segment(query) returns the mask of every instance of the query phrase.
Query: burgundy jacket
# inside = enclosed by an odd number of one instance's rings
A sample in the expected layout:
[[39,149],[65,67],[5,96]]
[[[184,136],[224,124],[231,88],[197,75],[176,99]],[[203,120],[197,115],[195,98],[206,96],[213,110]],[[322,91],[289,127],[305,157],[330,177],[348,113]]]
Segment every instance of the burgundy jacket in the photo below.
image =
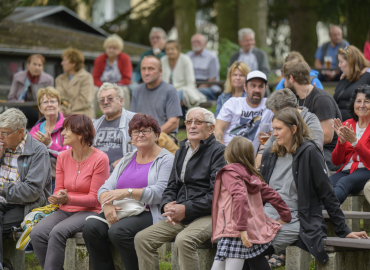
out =
[[244,166],[238,163],[234,163],[226,166],[218,172],[215,181],[213,202],[212,209],[212,241],[219,238],[226,237],[240,237],[240,231],[247,231],[250,242],[254,244],[262,244],[267,243],[274,239],[277,232],[281,229],[282,225],[265,214],[263,208],[263,202],[270,203],[278,212],[283,222],[290,222],[292,217],[289,209],[278,193],[263,182],[257,176],[250,174]]

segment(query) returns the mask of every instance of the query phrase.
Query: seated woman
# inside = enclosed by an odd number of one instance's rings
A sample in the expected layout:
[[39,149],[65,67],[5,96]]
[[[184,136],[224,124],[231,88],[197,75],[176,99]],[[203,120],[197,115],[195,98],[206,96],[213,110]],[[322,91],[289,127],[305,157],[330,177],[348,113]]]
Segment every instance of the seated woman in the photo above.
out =
[[[174,158],[173,154],[164,149],[161,149],[157,144],[161,130],[159,124],[153,117],[144,114],[136,114],[129,123],[129,133],[133,143],[138,150],[128,154],[118,163],[110,177],[99,190],[98,195],[99,200],[103,207],[103,212],[97,216],[106,220],[113,225],[109,228],[107,224],[97,219],[88,219],[83,230],[83,237],[90,256],[90,261],[93,269],[115,269],[111,252],[109,246],[111,242],[118,251],[120,255],[125,269],[133,270],[138,269],[138,260],[135,249],[134,242],[135,235],[142,230],[164,219],[161,214],[160,205],[162,194],[167,185]],[[115,200],[121,200],[125,198],[132,198],[148,205],[147,210],[138,215],[128,217],[118,220],[116,210],[120,209],[111,204]]]
[[84,115],[71,115],[64,120],[62,136],[64,136],[64,144],[73,148],[59,153],[57,164],[56,186],[53,195],[49,197],[49,203],[61,205],[59,210],[43,219],[31,232],[31,242],[39,262],[43,269],[63,269],[66,241],[77,232],[81,231],[85,223],[85,218],[102,210],[97,197],[98,190],[109,176],[109,165],[108,156],[103,152],[91,146],[93,142],[95,131],[91,119]]
[[370,120],[370,85],[361,85],[355,89],[352,95],[348,109],[352,119],[347,120],[342,124],[340,119],[334,119],[334,129],[338,136],[337,144],[332,155],[332,160],[334,165],[343,165],[337,172],[329,177],[334,187],[334,192],[340,203],[342,204],[349,194],[358,192],[364,189],[365,184],[370,178],[370,130],[369,126]]
[[[277,234],[269,248],[262,254],[267,255],[276,254],[293,244],[311,253],[322,264],[328,263],[328,256],[325,250],[323,241],[327,237],[326,232],[327,227],[323,218],[321,204],[325,205],[337,235],[343,238],[368,238],[365,232],[351,232],[345,222],[345,218],[326,172],[324,157],[316,144],[310,141],[308,128],[298,111],[294,108],[285,108],[275,113],[272,124],[276,140],[271,148],[265,150],[262,158],[261,173],[266,183],[272,188],[277,191],[290,209],[292,217],[291,222],[284,224]],[[277,220],[281,217],[271,204],[265,204],[264,210],[268,217]],[[243,270],[249,269],[249,265],[245,262]]]
[[[105,39],[103,46],[105,50],[105,53],[97,57],[94,62],[94,68],[92,74],[94,79],[94,83],[96,87],[101,87],[104,82],[115,83],[119,85],[129,86],[133,70],[131,61],[129,56],[122,52],[124,47],[124,42],[120,36],[114,34]],[[129,110],[130,106],[130,92],[127,87],[123,87],[124,93],[124,108]]]
[[180,98],[180,102],[184,105],[189,108],[197,106],[201,103],[207,101],[207,99],[196,87],[196,83],[192,61],[188,55],[181,53],[180,46],[178,42],[174,40],[169,40],[166,44],[165,49],[166,55],[161,58],[162,66],[162,80],[174,86],[178,92]]
[[69,146],[64,144],[64,139],[62,135],[64,118],[63,114],[60,111],[61,97],[58,91],[53,87],[48,87],[39,89],[37,96],[37,101],[40,112],[44,115],[36,124],[30,131],[30,135],[39,141],[45,144],[50,154],[52,173],[53,181],[52,190],[53,192],[55,187],[56,167],[56,161],[59,154],[63,151],[69,148]]
[[344,48],[339,48],[338,53],[338,65],[342,72],[343,79],[340,80],[336,87],[333,98],[334,98],[341,112],[342,118],[344,122],[352,117],[349,113],[347,109],[348,102],[351,98],[352,94],[357,87],[364,84],[370,84],[370,63],[366,60],[364,56],[360,50],[354,46],[349,45]]
[[[29,56],[27,60],[27,70],[18,72],[14,75],[12,83],[11,89],[8,95],[8,102],[17,102],[32,101],[36,101],[37,92],[40,88],[44,88],[48,86],[54,86],[54,78],[50,75],[44,72],[43,70],[45,62],[45,58],[39,54],[34,54]],[[30,128],[35,125],[35,124],[39,118],[38,110],[32,107],[20,107],[19,109],[26,115],[28,120],[27,124],[27,128]]]
[[64,73],[60,75],[56,78],[56,89],[59,91],[62,98],[62,103],[61,110],[64,115],[67,116],[71,114],[84,114],[91,118],[95,118],[95,112],[93,108],[93,101],[95,92],[92,75],[84,69],[84,63],[85,59],[81,51],[73,48],[68,48],[63,52],[62,57],[63,61],[61,63]]
[[244,86],[248,73],[252,70],[244,63],[239,61],[235,61],[230,67],[227,75],[227,79],[226,79],[224,92],[218,97],[217,102],[217,106],[215,112],[215,117],[217,117],[223,105],[226,101],[232,97],[245,97],[246,93],[244,90]]

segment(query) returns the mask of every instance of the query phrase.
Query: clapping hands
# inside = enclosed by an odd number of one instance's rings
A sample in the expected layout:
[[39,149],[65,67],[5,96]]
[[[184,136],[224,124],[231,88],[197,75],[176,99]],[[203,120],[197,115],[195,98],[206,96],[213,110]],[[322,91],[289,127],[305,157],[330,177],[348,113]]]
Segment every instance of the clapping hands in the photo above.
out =
[[48,199],[49,203],[54,204],[66,204],[68,202],[69,198],[68,191],[65,189],[61,190],[60,189],[56,195],[51,195]]

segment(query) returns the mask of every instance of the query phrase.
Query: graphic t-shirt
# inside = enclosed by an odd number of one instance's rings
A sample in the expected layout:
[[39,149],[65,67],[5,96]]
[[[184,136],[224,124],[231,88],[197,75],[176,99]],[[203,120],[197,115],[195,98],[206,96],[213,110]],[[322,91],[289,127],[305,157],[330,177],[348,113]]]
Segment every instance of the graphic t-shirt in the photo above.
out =
[[259,106],[255,108],[250,107],[247,102],[245,97],[235,97],[229,99],[223,106],[217,117],[216,118],[230,123],[227,128],[224,132],[224,142],[226,147],[233,137],[238,136],[242,136],[250,140],[253,144],[255,152],[256,153],[258,149],[259,145],[258,139],[259,125],[263,123],[271,123],[273,115],[272,111],[268,110],[265,104],[267,99],[263,98]]
[[123,153],[122,146],[123,138],[122,134],[119,129],[119,127],[121,116],[111,121],[107,121],[105,118],[96,132],[96,138],[95,147],[100,150],[104,152],[108,155],[109,159],[109,163],[110,165],[117,160],[123,157]]

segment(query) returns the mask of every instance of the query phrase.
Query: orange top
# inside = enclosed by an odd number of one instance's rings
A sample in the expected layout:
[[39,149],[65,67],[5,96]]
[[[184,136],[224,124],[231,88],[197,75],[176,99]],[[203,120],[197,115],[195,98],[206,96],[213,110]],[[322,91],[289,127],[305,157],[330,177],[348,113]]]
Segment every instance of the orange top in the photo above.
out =
[[66,150],[60,153],[57,160],[56,171],[56,175],[54,195],[56,195],[59,190],[65,189],[68,191],[69,199],[66,204],[61,205],[60,209],[67,212],[91,211],[97,213],[101,211],[101,206],[97,198],[97,193],[99,189],[109,177],[110,168],[108,156],[103,152],[95,148],[92,154],[82,162],[77,162],[72,156],[72,149]]

